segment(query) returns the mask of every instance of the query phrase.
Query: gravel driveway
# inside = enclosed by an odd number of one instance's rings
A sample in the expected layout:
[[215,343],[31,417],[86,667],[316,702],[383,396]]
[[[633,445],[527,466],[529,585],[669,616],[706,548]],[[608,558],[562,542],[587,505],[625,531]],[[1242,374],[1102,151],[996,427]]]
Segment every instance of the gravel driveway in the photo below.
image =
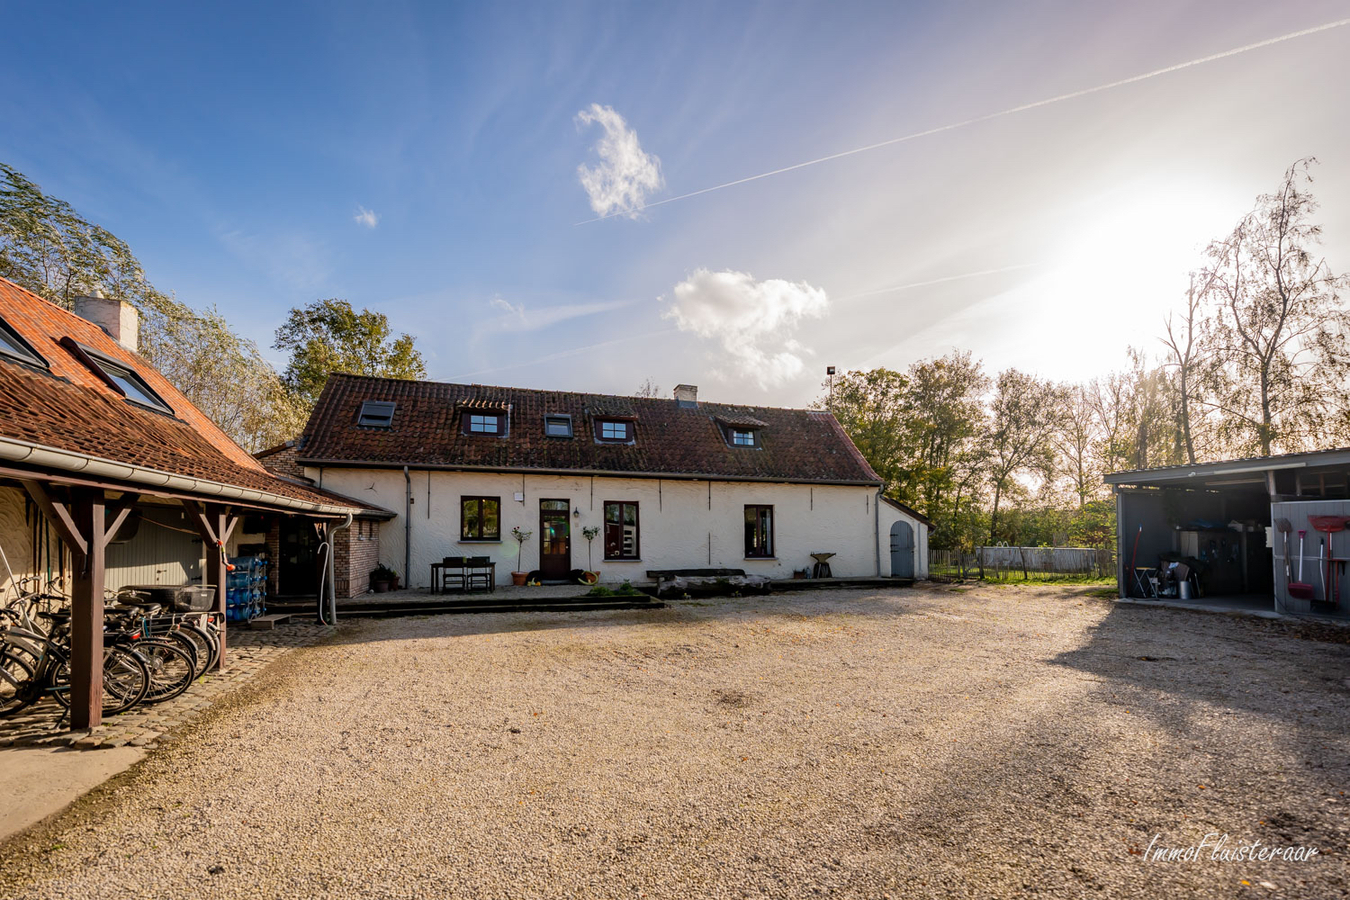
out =
[[[330,643],[294,652],[168,745],[64,815],[0,850],[0,897],[164,897],[599,898],[1013,896],[1329,897],[1350,895],[1350,648],[1334,628],[1318,634],[1256,620],[1110,604],[1078,588],[920,588],[909,590],[823,592],[687,605],[651,612],[451,616],[347,622]],[[1145,862],[1148,847],[1189,848],[1209,832],[1228,833],[1230,843],[1318,847],[1308,861],[1214,861]]]

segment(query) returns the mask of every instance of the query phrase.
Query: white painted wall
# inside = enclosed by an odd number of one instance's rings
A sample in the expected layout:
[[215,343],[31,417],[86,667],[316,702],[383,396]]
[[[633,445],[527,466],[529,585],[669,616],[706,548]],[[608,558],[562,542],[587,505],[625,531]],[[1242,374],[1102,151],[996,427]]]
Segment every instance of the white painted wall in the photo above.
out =
[[914,532],[915,546],[914,572],[917,579],[927,579],[929,570],[928,541],[928,529],[926,525],[888,503],[882,502],[880,506],[880,546],[882,558],[882,575],[891,575],[890,556],[890,529],[892,524],[898,521],[905,521],[909,523]]
[[[539,566],[539,504],[542,499],[567,500],[579,514],[572,517],[572,567],[598,570],[604,582],[645,581],[647,569],[727,567],[776,578],[790,578],[793,570],[811,567],[810,551],[836,552],[831,564],[835,576],[876,576],[879,547],[883,575],[889,574],[889,523],[901,512],[881,503],[879,537],[875,489],[864,487],[645,479],[582,475],[568,476],[412,471],[412,575],[403,574],[405,481],[401,470],[308,468],[305,473],[323,487],[400,513],[399,517],[381,525],[380,560],[400,573],[411,586],[426,587],[430,580],[430,564],[448,556],[487,555],[497,563],[499,583],[513,570],[530,571]],[[582,527],[602,527],[604,501],[638,502],[641,561],[604,561],[602,531],[588,550]],[[460,542],[460,498],[464,496],[500,496],[502,521],[501,542]],[[775,506],[775,560],[744,558],[744,505],[767,504]],[[916,521],[916,571],[927,571],[926,529]],[[518,563],[511,528],[518,526],[533,533]]]

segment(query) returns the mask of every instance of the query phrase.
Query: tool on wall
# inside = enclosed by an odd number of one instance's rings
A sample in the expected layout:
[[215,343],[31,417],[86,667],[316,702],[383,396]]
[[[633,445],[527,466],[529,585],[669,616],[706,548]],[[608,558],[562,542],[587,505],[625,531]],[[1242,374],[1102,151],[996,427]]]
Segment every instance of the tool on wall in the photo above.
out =
[[[1330,603],[1334,602],[1332,593],[1328,592],[1328,583],[1335,584],[1332,568],[1332,559],[1334,555],[1331,540],[1331,536],[1344,530],[1346,525],[1350,521],[1350,517],[1335,515],[1311,515],[1309,521],[1313,528],[1327,536],[1324,541],[1326,548],[1326,568],[1323,577],[1323,602]],[[1319,551],[1319,568],[1322,563],[1320,549]]]
[[1315,595],[1314,586],[1303,581],[1304,541],[1306,534],[1306,530],[1298,530],[1300,552],[1298,574],[1298,581],[1288,583],[1288,592],[1291,597],[1304,600],[1311,600]]
[[1323,559],[1325,547],[1325,538],[1319,538],[1319,556],[1318,567],[1322,582],[1322,587],[1323,597],[1327,597],[1327,578],[1326,569],[1323,568]]

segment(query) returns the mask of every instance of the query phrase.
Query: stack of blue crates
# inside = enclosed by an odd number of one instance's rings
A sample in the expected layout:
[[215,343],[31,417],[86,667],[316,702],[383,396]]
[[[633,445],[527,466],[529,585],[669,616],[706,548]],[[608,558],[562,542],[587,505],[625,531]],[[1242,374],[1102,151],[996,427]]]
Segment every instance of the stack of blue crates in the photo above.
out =
[[227,575],[227,621],[245,622],[265,613],[265,605],[267,578],[266,569],[268,561],[260,557],[238,557],[229,560],[235,569]]

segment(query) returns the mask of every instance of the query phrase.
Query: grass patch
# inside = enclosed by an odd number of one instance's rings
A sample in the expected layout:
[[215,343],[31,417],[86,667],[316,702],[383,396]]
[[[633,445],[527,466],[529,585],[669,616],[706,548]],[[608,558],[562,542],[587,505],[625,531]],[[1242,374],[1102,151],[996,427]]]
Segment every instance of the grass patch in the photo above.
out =
[[997,586],[1036,585],[1112,586],[1113,590],[1117,582],[1114,576],[1077,575],[1044,573],[1030,573],[1029,577],[1024,578],[1019,575],[1011,575],[1005,578],[983,578],[983,584]]

